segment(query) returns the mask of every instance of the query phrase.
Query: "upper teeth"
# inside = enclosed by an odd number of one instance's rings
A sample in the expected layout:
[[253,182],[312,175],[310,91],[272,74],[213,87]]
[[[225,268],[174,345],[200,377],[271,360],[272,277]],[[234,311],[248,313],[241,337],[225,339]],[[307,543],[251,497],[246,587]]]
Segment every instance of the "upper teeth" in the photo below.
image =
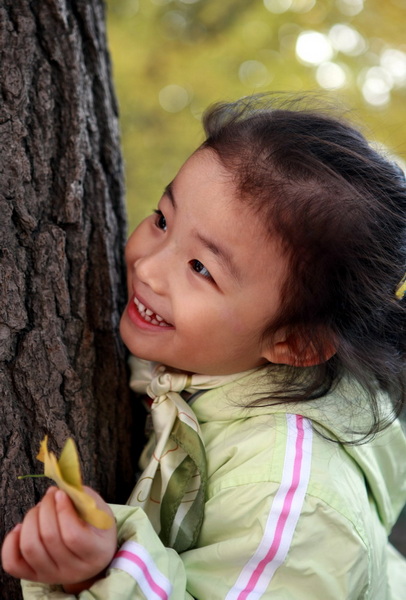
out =
[[168,325],[161,316],[155,313],[144,305],[134,296],[134,302],[139,312],[144,319],[156,325],[164,326]]

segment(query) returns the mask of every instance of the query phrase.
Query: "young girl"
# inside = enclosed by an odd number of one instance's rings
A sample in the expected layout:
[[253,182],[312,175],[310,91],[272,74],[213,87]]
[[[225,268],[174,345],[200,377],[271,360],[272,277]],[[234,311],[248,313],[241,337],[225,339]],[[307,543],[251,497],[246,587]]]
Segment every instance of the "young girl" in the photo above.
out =
[[[136,229],[127,245],[129,302],[121,320],[121,334],[134,358],[132,387],[149,395],[155,434],[142,458],[145,469],[127,505],[111,507],[118,527],[100,531],[81,521],[65,493],[53,487],[8,536],[3,547],[3,565],[8,572],[23,579],[24,599],[89,599],[308,600],[405,600],[406,563],[387,543],[387,536],[406,499],[405,439],[396,418],[405,400],[405,350],[406,184],[402,171],[371,148],[360,133],[339,118],[309,109],[302,100],[276,102],[268,96],[215,106],[204,117],[207,138],[164,191],[157,210]],[[110,510],[96,494],[99,507]]]

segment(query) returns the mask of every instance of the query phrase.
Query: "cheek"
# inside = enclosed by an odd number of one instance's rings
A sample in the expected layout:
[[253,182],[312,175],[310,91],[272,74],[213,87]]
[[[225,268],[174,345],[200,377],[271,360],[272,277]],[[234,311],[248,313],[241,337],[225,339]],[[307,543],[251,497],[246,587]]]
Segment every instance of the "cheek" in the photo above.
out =
[[127,265],[133,264],[139,257],[143,250],[145,251],[147,245],[148,237],[146,234],[146,229],[147,229],[145,221],[136,228],[129,238],[126,245],[125,250],[125,258]]
[[225,318],[227,321],[230,334],[236,338],[236,342],[238,343],[250,345],[252,343],[257,343],[263,334],[265,320],[262,314],[257,313],[255,303],[243,307],[239,310],[233,310],[225,312]]
[[223,332],[227,332],[231,335],[240,337],[244,335],[249,327],[247,320],[246,315],[242,315],[238,308],[229,304],[223,307],[221,311],[219,311],[217,318],[219,324],[223,331]]
[[133,263],[134,249],[135,251],[136,241],[136,232],[134,231],[128,240],[126,245],[125,248],[125,260],[128,266],[132,261]]

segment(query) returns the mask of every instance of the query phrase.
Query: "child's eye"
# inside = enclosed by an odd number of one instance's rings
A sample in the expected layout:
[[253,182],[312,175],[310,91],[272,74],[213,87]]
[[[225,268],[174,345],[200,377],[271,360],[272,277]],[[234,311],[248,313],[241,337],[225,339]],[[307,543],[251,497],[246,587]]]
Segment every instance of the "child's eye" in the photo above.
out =
[[194,259],[190,261],[190,264],[193,270],[205,278],[212,280],[214,280],[213,279],[210,273],[207,269],[199,260],[195,259]]
[[157,208],[154,212],[156,216],[156,218],[155,223],[158,228],[164,230],[162,231],[166,231],[167,228],[166,219],[162,212],[158,209]]

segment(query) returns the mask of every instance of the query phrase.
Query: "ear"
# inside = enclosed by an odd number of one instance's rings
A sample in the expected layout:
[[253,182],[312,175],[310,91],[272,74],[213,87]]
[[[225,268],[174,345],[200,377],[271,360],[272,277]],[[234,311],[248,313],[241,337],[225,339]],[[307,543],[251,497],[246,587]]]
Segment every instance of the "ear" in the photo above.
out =
[[[263,349],[262,356],[269,362],[277,364],[284,364],[299,367],[308,367],[323,363],[330,359],[336,352],[336,345],[333,334],[329,334],[324,329],[317,334],[312,328],[312,334],[307,333],[303,330],[299,329],[288,333],[283,330],[278,331],[275,335],[273,342],[271,346]],[[313,339],[317,339],[317,344],[314,343]]]

